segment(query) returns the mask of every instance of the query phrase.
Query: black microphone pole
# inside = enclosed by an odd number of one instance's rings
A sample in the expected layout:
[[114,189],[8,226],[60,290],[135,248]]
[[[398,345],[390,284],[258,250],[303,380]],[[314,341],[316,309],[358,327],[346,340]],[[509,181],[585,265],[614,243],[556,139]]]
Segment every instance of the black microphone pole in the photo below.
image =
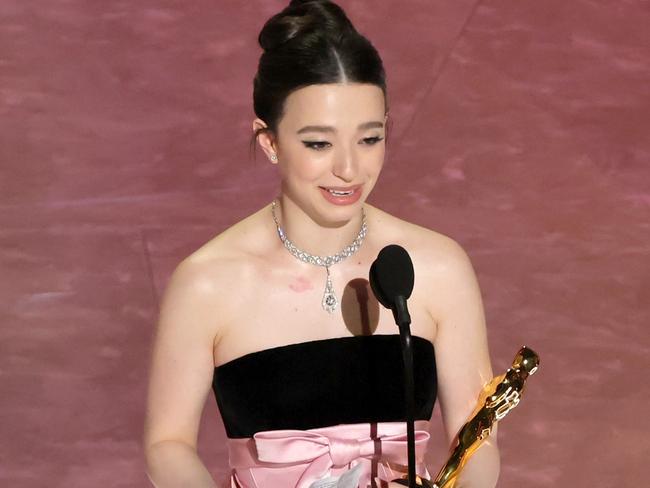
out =
[[415,436],[414,421],[415,411],[414,388],[413,354],[410,327],[411,320],[407,306],[407,300],[410,296],[414,285],[414,272],[412,262],[406,250],[398,245],[392,244],[383,248],[372,265],[370,270],[369,279],[372,290],[378,300],[383,306],[392,310],[395,321],[399,328],[402,353],[404,366],[405,398],[407,433],[408,479],[397,479],[392,482],[413,488],[429,485],[422,479],[421,484],[417,483],[415,464]]
[[406,307],[406,299],[402,296],[398,296],[396,301],[398,302],[396,309],[402,310],[404,313],[393,312],[399,329],[404,368],[406,413],[407,437],[408,473],[408,484],[409,488],[416,488],[415,451],[414,415],[415,417],[413,356],[410,326],[410,316]]

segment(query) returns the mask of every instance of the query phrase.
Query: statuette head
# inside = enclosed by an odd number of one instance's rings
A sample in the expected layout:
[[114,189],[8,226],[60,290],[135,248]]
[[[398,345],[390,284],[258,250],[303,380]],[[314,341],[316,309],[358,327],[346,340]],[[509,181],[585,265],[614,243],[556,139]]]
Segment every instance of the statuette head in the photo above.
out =
[[513,362],[513,368],[519,371],[524,372],[529,375],[535,374],[539,364],[539,357],[536,352],[524,345],[518,352]]

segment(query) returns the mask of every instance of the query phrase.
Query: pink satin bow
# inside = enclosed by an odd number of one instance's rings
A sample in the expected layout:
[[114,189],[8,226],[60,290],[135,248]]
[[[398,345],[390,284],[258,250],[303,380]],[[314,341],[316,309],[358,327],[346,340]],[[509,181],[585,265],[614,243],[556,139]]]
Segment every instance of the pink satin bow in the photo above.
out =
[[[407,433],[379,436],[373,439],[369,437],[360,439],[335,437],[311,431],[297,430],[275,430],[273,431],[259,432],[253,435],[258,459],[264,463],[297,464],[309,463],[296,483],[294,488],[307,488],[315,481],[327,475],[329,469],[343,467],[358,459],[364,459],[368,464],[375,455],[382,460],[403,465],[407,465]],[[415,430],[416,462],[421,465],[430,434],[423,430]],[[370,481],[369,469],[365,469],[359,486],[366,486]],[[378,477],[386,482],[387,474]]]

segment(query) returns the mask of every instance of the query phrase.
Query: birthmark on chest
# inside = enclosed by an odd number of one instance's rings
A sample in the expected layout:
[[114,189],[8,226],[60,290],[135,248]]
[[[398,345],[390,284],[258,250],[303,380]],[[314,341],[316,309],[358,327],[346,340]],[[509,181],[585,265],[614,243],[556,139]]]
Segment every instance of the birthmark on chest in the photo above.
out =
[[303,277],[295,277],[289,285],[290,289],[298,293],[309,291],[314,289],[314,288],[310,281]]

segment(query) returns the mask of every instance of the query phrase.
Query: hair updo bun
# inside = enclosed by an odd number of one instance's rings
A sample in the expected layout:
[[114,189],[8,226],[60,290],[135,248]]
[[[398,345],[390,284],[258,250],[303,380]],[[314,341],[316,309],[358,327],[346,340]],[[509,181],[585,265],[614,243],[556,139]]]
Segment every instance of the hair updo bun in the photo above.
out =
[[266,51],[273,50],[293,39],[308,35],[336,37],[357,32],[345,13],[339,6],[327,0],[293,0],[284,10],[269,19],[265,24],[258,37],[259,45]]
[[252,150],[259,132],[270,131],[277,134],[277,126],[283,114],[285,100],[294,90],[314,84],[343,83],[343,82],[372,84],[381,88],[384,95],[386,112],[388,108],[386,93],[386,78],[382,60],[371,42],[357,31],[341,7],[329,0],[292,0],[289,5],[266,21],[259,34],[258,41],[264,51],[259,59],[258,70],[253,81],[253,102],[255,114],[266,123],[267,127],[256,131],[251,141]]

